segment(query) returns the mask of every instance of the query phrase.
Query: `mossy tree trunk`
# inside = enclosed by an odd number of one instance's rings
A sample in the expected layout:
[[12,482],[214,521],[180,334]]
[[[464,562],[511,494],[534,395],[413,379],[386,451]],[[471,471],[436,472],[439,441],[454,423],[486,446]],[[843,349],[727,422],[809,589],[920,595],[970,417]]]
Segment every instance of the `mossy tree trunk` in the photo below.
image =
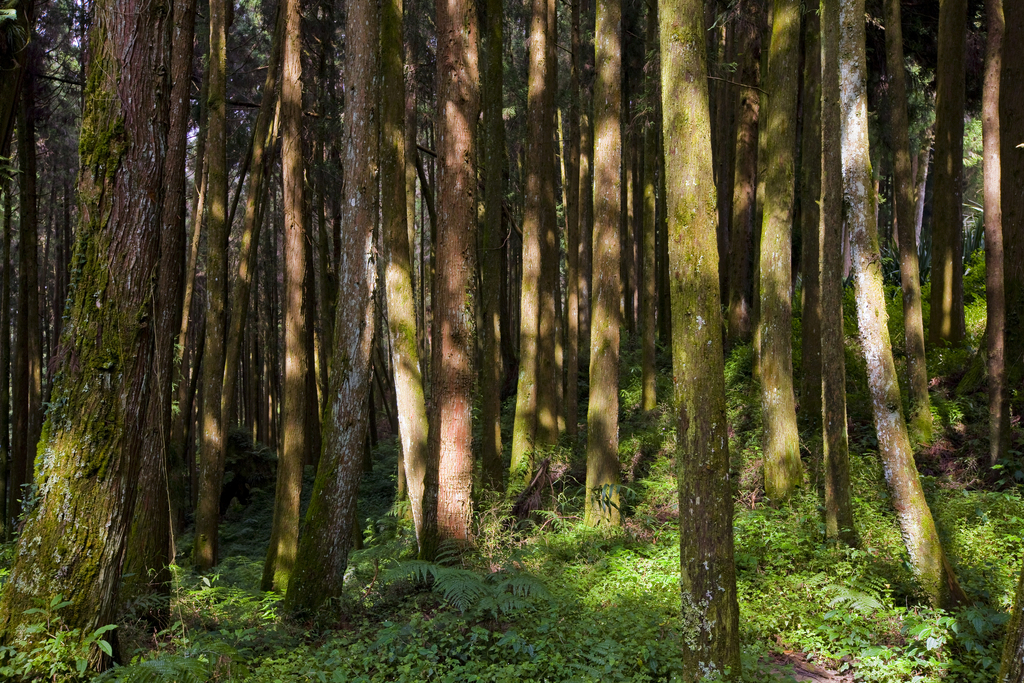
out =
[[[279,11],[284,15],[283,40],[281,56],[281,88],[280,103],[284,233],[283,238],[284,276],[283,282],[284,310],[283,322],[285,359],[283,371],[284,390],[281,417],[281,445],[278,459],[273,523],[261,585],[263,590],[288,591],[298,552],[299,514],[303,466],[308,460],[309,440],[313,435],[308,427],[308,418],[317,414],[315,386],[311,397],[309,389],[311,349],[306,327],[312,323],[307,298],[311,295],[308,269],[312,267],[308,244],[308,219],[306,208],[302,129],[302,33],[299,0],[286,0]],[[221,414],[223,425],[231,414]],[[235,316],[244,315],[242,310],[233,312]],[[265,92],[264,98],[273,96]]]
[[801,190],[800,208],[802,297],[801,342],[802,366],[800,400],[800,410],[803,421],[815,429],[819,428],[822,418],[821,387],[822,378],[821,301],[819,231],[819,199],[821,195],[821,58],[820,21],[817,7],[806,7],[804,16],[803,124],[801,148],[802,159],[800,176]]
[[855,546],[856,538],[851,502],[846,400],[845,341],[843,309],[843,196],[839,52],[839,0],[823,0],[820,5],[821,53],[821,198],[818,247],[819,255],[821,302],[821,394],[825,491],[825,531],[827,539],[838,539]]
[[967,0],[940,0],[938,39],[938,64],[936,72],[935,170],[932,228],[931,291],[929,338],[932,343],[958,344],[966,337],[963,294],[963,242],[962,211],[963,155]]
[[2,280],[0,280],[0,538],[7,539],[12,528],[7,513],[10,447],[10,407],[11,393],[10,388],[11,352],[11,321],[10,292],[12,276],[11,252],[12,208],[11,184],[9,180],[2,183],[4,201],[2,235],[0,239],[0,267],[2,267]]
[[784,501],[801,481],[802,468],[796,419],[792,364],[791,295],[792,267],[791,261],[792,241],[791,237],[794,207],[797,94],[799,79],[792,77],[799,71],[800,21],[800,3],[796,0],[775,0],[770,48],[767,87],[771,100],[767,110],[767,158],[771,160],[765,181],[764,215],[760,247],[760,376],[765,427],[764,446],[764,477],[766,494],[776,503]]
[[[388,320],[394,370],[397,414],[407,488],[417,541],[422,545],[431,546],[433,541],[424,542],[425,536],[436,536],[436,528],[424,528],[424,490],[427,485],[428,445],[428,424],[418,348],[406,199],[411,190],[406,186],[406,101],[390,95],[404,90],[403,0],[387,0],[381,4],[381,70],[382,78],[381,115],[382,131],[380,152],[382,200],[381,205],[386,261],[386,289]],[[497,480],[501,481],[500,460]]]
[[876,221],[874,186],[871,177],[868,130],[864,0],[843,0],[840,11],[840,40],[839,44],[841,85],[843,180],[846,222],[851,235],[858,324],[862,349],[865,360],[880,455],[885,467],[885,475],[912,566],[923,589],[934,605],[948,606],[962,602],[966,599],[946,558],[916,468],[903,414],[888,330]]
[[[347,94],[344,136],[345,199],[342,220],[346,228],[340,235],[339,295],[335,317],[335,344],[331,361],[322,453],[285,602],[289,610],[314,610],[331,598],[340,596],[354,529],[357,498],[362,471],[368,417],[366,408],[370,395],[375,306],[373,298],[376,279],[374,228],[378,212],[378,168],[379,92],[378,53],[380,46],[379,13],[376,0],[353,0],[347,5],[345,88]],[[288,99],[283,89],[282,100]]]
[[226,314],[229,227],[228,220],[228,176],[226,149],[226,82],[227,26],[231,0],[211,0],[210,5],[208,120],[206,151],[208,172],[207,202],[209,206],[206,260],[206,292],[207,298],[204,361],[202,367],[202,406],[197,504],[193,558],[196,568],[202,571],[210,569],[218,560],[219,502],[223,477],[225,422],[231,416],[221,415]]
[[990,463],[994,465],[1008,454],[1010,438],[1010,417],[1006,384],[1005,334],[1006,308],[1001,200],[1000,135],[999,103],[1004,27],[1003,0],[986,0],[987,37],[982,119],[983,127],[983,162],[987,317],[986,322],[989,416],[989,445]]
[[23,613],[38,600],[61,594],[72,603],[60,613],[67,626],[89,632],[114,620],[127,538],[133,514],[149,403],[153,395],[154,323],[154,288],[157,282],[166,137],[167,48],[166,6],[146,1],[97,1],[94,8],[80,145],[79,216],[66,330],[58,355],[61,360],[39,457],[39,502],[26,523],[0,605],[0,637],[6,645],[25,639],[24,626],[35,617]]
[[172,6],[170,57],[170,96],[167,143],[163,183],[165,190],[160,226],[160,258],[154,298],[155,323],[153,377],[155,393],[149,404],[138,496],[128,544],[122,598],[124,602],[148,590],[168,591],[170,578],[167,566],[173,559],[175,539],[171,529],[171,503],[168,486],[168,472],[170,468],[170,440],[174,347],[181,325],[185,254],[187,136],[191,109],[190,97],[195,19],[195,0],[186,0]]
[[907,95],[905,82],[900,5],[898,0],[886,0],[886,55],[890,94],[890,121],[893,149],[893,166],[895,185],[895,205],[899,247],[906,352],[910,397],[909,433],[913,442],[930,443],[932,434],[932,420],[927,374],[921,293],[915,225],[914,179],[911,167],[908,114],[906,106]]
[[432,394],[430,444],[432,461],[438,466],[437,523],[441,538],[467,542],[471,536],[473,459],[472,444],[472,409],[475,380],[474,363],[475,340],[474,283],[476,244],[476,123],[479,110],[478,24],[475,3],[471,0],[438,0],[436,4],[437,49],[437,207],[438,211],[436,269],[432,343]]
[[737,80],[747,86],[732,94],[738,109],[735,114],[734,169],[732,208],[730,223],[728,297],[728,337],[730,344],[748,341],[751,336],[752,298],[753,236],[757,177],[758,127],[761,104],[759,91],[761,51],[761,36],[764,20],[760,2],[753,0],[742,0],[738,5],[737,25],[734,31],[738,64]]
[[672,347],[677,436],[677,478],[679,490],[683,650],[683,680],[697,682],[714,673],[728,680],[740,679],[739,633],[732,532],[732,495],[729,480],[728,425],[726,414],[722,329],[716,236],[717,210],[713,173],[703,16],[697,0],[664,0],[659,6],[663,101],[663,128],[666,136],[665,163],[667,186],[680,189],[668,197],[669,258],[673,338]]
[[[550,349],[541,340],[541,319],[543,271],[549,207],[554,208],[554,173],[551,120],[548,109],[549,66],[548,0],[531,0],[527,106],[526,173],[522,238],[523,262],[520,304],[519,372],[510,467],[514,482],[529,478],[540,424],[542,384],[552,379],[541,375],[541,355]],[[545,422],[549,429],[552,416],[548,415]],[[549,370],[552,363],[544,363]]]
[[[656,406],[656,374],[655,363],[656,341],[656,309],[657,305],[656,280],[656,207],[655,190],[658,148],[657,141],[660,122],[654,119],[653,112],[644,121],[643,147],[643,161],[642,262],[641,317],[642,345],[642,391],[641,404],[644,411],[654,410]],[[657,5],[651,5],[648,9],[645,42],[645,54],[654,55],[657,49]],[[655,98],[659,96],[658,71],[651,65],[647,65],[646,76],[646,89],[648,102],[652,104]]]
[[618,390],[621,285],[620,280],[620,241],[622,132],[620,119],[622,46],[621,39],[622,8],[620,0],[598,3],[596,10],[595,59],[597,70],[593,96],[595,149],[594,160],[595,183],[594,188],[593,283],[591,309],[590,354],[585,523],[589,525],[619,525]]

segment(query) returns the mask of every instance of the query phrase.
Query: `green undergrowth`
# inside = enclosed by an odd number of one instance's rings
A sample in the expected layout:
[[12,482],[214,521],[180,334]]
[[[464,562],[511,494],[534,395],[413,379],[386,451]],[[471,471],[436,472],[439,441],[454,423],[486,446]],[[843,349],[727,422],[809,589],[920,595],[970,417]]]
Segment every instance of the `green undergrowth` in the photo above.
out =
[[[663,348],[659,354],[658,409],[646,414],[640,409],[640,347],[628,337],[622,345],[620,445],[622,528],[593,530],[582,526],[585,436],[545,451],[554,473],[543,494],[541,507],[522,520],[512,516],[513,499],[481,495],[477,501],[477,542],[469,549],[444,546],[436,563],[417,562],[407,503],[394,501],[398,444],[384,438],[374,451],[373,471],[364,475],[358,512],[364,545],[351,553],[344,596],[299,619],[283,612],[279,596],[258,590],[272,515],[272,487],[254,487],[247,502],[233,501],[221,527],[224,561],[211,573],[200,577],[180,556],[171,596],[129,606],[117,629],[121,665],[102,677],[111,681],[641,681],[673,681],[680,675],[679,552],[670,361]],[[949,436],[982,419],[975,399],[938,391],[933,395],[940,440],[948,449],[922,448],[917,461],[942,540],[971,603],[951,613],[928,606],[913,577],[884,483],[856,346],[847,346],[854,518],[861,544],[852,549],[825,541],[820,468],[812,435],[803,433],[804,483],[787,503],[775,507],[764,497],[761,474],[762,413],[750,346],[734,348],[725,362],[735,509],[734,530],[744,681],[790,681],[797,655],[825,669],[852,673],[857,681],[992,681],[1024,546],[1023,464],[1008,461],[995,471],[980,468],[969,447],[956,448]],[[65,681],[89,679],[72,666]],[[307,472],[305,505],[313,472]],[[146,615],[165,614],[158,624]]]

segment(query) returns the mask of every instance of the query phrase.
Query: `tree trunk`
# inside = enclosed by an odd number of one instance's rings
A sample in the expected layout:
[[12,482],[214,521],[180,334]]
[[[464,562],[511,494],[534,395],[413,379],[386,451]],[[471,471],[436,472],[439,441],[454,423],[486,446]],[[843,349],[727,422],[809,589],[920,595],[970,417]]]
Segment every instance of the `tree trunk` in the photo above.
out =
[[226,149],[226,48],[227,22],[232,0],[211,0],[210,5],[210,37],[207,158],[209,207],[206,270],[206,291],[207,295],[205,355],[202,376],[202,403],[200,460],[193,560],[198,571],[206,571],[216,564],[218,557],[219,502],[224,468],[222,439],[225,431],[221,423],[231,416],[221,415],[227,286],[229,224],[227,220],[228,179]]
[[935,172],[932,227],[931,298],[929,338],[932,343],[958,344],[966,338],[963,293],[962,181],[965,90],[965,68],[967,0],[940,0],[938,40],[938,66],[936,72]]
[[[437,145],[438,163],[437,194],[439,214],[437,230],[436,273],[432,341],[431,457],[438,465],[437,523],[441,538],[467,542],[471,534],[473,456],[472,449],[472,407],[475,378],[473,366],[475,343],[474,297],[476,202],[476,121],[479,110],[477,36],[478,30],[475,3],[470,0],[438,0],[436,4],[437,46]],[[549,167],[554,158],[547,156]]]
[[74,288],[67,315],[76,333],[67,335],[58,353],[61,366],[40,454],[40,501],[26,523],[0,605],[0,626],[5,645],[23,639],[22,627],[35,618],[24,611],[59,593],[72,603],[60,612],[66,627],[87,634],[115,619],[126,541],[133,514],[149,400],[152,395],[154,333],[153,280],[159,253],[167,103],[157,96],[168,89],[161,76],[168,71],[164,6],[155,3],[97,0],[90,38],[90,55],[80,149],[79,214]]
[[195,16],[195,0],[187,0],[173,7],[170,50],[171,84],[166,158],[163,174],[164,200],[161,212],[159,245],[160,251],[154,300],[155,316],[153,374],[154,390],[146,417],[142,466],[127,552],[121,601],[129,600],[144,592],[169,590],[170,574],[166,566],[173,560],[175,540],[171,527],[171,506],[168,483],[171,408],[174,360],[174,343],[181,327],[184,266],[185,262],[186,182],[187,137],[190,114],[190,98]]
[[820,7],[821,49],[821,199],[818,246],[819,256],[821,300],[821,345],[822,383],[821,390],[825,503],[825,532],[828,539],[839,539],[852,546],[857,542],[852,511],[847,424],[843,300],[843,188],[841,138],[842,111],[840,105],[839,37],[840,30],[839,3],[843,0],[822,0]]
[[483,323],[480,331],[483,347],[480,386],[482,429],[481,459],[484,485],[490,490],[502,490],[503,474],[501,431],[501,391],[504,378],[501,326],[501,287],[504,263],[501,250],[504,240],[502,214],[504,194],[505,134],[502,113],[503,75],[503,8],[500,0],[490,0],[486,6],[486,86],[482,92],[485,127],[484,231],[480,258],[481,272],[481,300]]
[[581,173],[580,79],[579,75],[582,57],[580,32],[581,12],[579,0],[571,4],[571,29],[570,38],[571,60],[569,92],[570,104],[568,123],[568,148],[565,152],[566,184],[566,250],[567,272],[565,350],[564,358],[565,374],[564,406],[566,434],[573,438],[577,435],[578,427],[579,326],[580,308],[580,221]]
[[[594,211],[594,130],[592,117],[594,108],[594,44],[587,40],[582,46],[580,58],[582,64],[580,106],[579,212],[578,218],[580,246],[578,291],[579,311],[579,332],[578,347],[585,356],[579,357],[579,362],[589,361],[591,329],[591,311]],[[581,12],[589,27],[593,4],[587,0],[575,0],[583,5]]]
[[846,220],[851,234],[857,313],[862,349],[865,358],[880,455],[885,465],[886,479],[914,571],[924,591],[936,606],[948,606],[962,602],[966,599],[944,554],[931,513],[923,492],[903,418],[899,390],[888,331],[876,223],[874,186],[871,180],[867,112],[864,0],[845,0],[840,9],[840,73],[845,75],[841,84],[843,177]]
[[2,186],[4,199],[3,234],[0,243],[0,264],[3,270],[0,286],[0,538],[7,539],[11,531],[11,521],[8,517],[8,495],[7,487],[10,476],[9,463],[11,449],[10,426],[11,389],[10,384],[11,356],[11,303],[10,291],[12,276],[11,247],[12,213],[13,203],[10,187],[10,181],[3,181]]
[[[1019,86],[1024,80],[1024,8],[1019,3],[1004,2],[1005,25],[999,107],[1000,133],[1001,201],[1004,254],[1004,283],[1006,320],[1005,325],[1005,357],[1007,361],[1007,386],[1019,386],[1024,375],[1024,148],[1017,147],[1024,138],[1024,90]],[[1014,402],[1013,409],[1019,414],[1021,404],[1019,396]]]
[[546,350],[541,338],[541,316],[543,272],[548,207],[554,207],[552,130],[547,111],[549,58],[547,13],[549,0],[532,0],[530,21],[525,190],[522,230],[523,267],[520,304],[519,374],[512,444],[511,464],[512,482],[526,483],[531,475],[534,449],[540,427],[542,383],[551,379],[540,374],[541,356]]
[[[419,355],[406,200],[412,190],[406,185],[407,177],[405,126],[407,113],[405,101],[389,95],[405,88],[403,68],[405,58],[402,39],[403,0],[388,0],[381,5],[382,99],[381,187],[384,193],[381,204],[386,258],[386,288],[388,320],[395,380],[396,401],[405,475],[417,541],[423,546],[425,537],[436,537],[436,528],[424,528],[424,490],[427,485],[436,486],[436,481],[428,481],[428,423]],[[501,476],[499,459],[498,482]]]
[[994,465],[1008,454],[1010,439],[1010,418],[1006,385],[1005,340],[1006,309],[1005,304],[1001,193],[999,98],[1004,21],[1002,0],[986,0],[987,40],[982,119],[983,127],[983,161],[987,317],[986,326],[988,370],[989,426],[989,443],[990,463]]
[[597,5],[595,40],[595,62],[597,70],[593,99],[594,104],[595,164],[593,264],[594,273],[591,312],[590,356],[585,523],[591,526],[619,524],[618,389],[621,285],[619,276],[620,266],[619,222],[621,209],[621,160],[622,156],[621,107],[621,70],[622,54],[621,29],[622,9],[620,0],[612,0]]
[[677,479],[679,488],[682,619],[687,636],[683,644],[683,681],[697,682],[714,673],[729,681],[740,679],[739,633],[732,532],[732,497],[729,480],[728,425],[726,413],[721,311],[717,260],[715,190],[713,171],[703,21],[698,0],[663,0],[660,8],[663,126],[667,139],[665,163],[668,186],[682,189],[668,198],[670,279],[673,322],[673,365],[677,434]]
[[821,196],[821,94],[821,62],[820,21],[817,8],[811,7],[804,14],[803,125],[801,150],[802,160],[800,176],[801,188],[800,208],[802,297],[801,342],[802,365],[800,403],[801,418],[816,430],[820,427],[822,418],[822,359],[821,320],[822,314],[819,257],[819,200]]
[[[308,260],[302,132],[302,36],[299,0],[287,0],[279,10],[284,16],[282,56],[281,101],[281,152],[284,222],[284,319],[285,351],[281,446],[278,461],[273,524],[262,580],[262,589],[286,593],[296,564],[299,529],[299,503],[302,487],[302,469],[307,457],[307,410],[314,411],[317,406],[308,404],[308,377],[307,312],[305,304]],[[245,315],[240,309],[235,315]],[[264,90],[264,98],[271,96]]]
[[926,362],[917,243],[914,231],[914,180],[911,168],[908,115],[906,107],[907,97],[905,82],[900,6],[898,0],[885,0],[887,69],[890,82],[890,123],[893,140],[893,167],[895,178],[895,205],[899,248],[906,350],[910,396],[909,435],[913,442],[926,443],[931,441],[932,421]]
[[380,31],[377,3],[372,0],[352,0],[347,6],[345,87],[346,101],[344,165],[346,192],[342,221],[347,227],[340,236],[339,296],[335,321],[335,343],[331,365],[323,449],[285,603],[292,610],[315,610],[326,600],[340,596],[355,524],[355,513],[366,438],[375,306],[373,297],[376,278],[374,227],[378,211],[377,166],[379,73],[378,58]]
[[[643,192],[642,265],[641,272],[643,285],[641,291],[642,367],[642,410],[651,411],[656,408],[656,371],[655,367],[656,337],[656,243],[655,235],[656,223],[655,188],[658,150],[657,139],[660,122],[651,114],[645,120],[643,142]],[[657,50],[657,10],[655,4],[648,8],[645,44],[645,53],[653,55]],[[647,70],[646,87],[648,100],[652,103],[659,94],[657,73],[652,64]]]
[[793,386],[791,312],[791,232],[793,218],[797,99],[798,79],[792,77],[798,71],[799,56],[800,6],[796,0],[775,0],[770,49],[767,89],[772,100],[767,112],[767,158],[771,160],[765,180],[764,216],[760,246],[760,346],[759,361],[765,429],[764,446],[764,475],[766,495],[776,503],[784,501],[801,482],[802,464],[800,458]]

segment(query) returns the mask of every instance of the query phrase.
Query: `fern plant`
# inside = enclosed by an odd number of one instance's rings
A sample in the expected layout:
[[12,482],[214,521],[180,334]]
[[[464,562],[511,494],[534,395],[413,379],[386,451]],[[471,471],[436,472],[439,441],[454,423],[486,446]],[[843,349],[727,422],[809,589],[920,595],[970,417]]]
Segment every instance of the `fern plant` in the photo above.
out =
[[232,677],[243,678],[248,675],[248,670],[235,649],[229,644],[219,640],[210,640],[199,644],[189,645],[171,653],[163,653],[154,658],[135,661],[129,665],[112,669],[99,678],[99,683],[211,683]]

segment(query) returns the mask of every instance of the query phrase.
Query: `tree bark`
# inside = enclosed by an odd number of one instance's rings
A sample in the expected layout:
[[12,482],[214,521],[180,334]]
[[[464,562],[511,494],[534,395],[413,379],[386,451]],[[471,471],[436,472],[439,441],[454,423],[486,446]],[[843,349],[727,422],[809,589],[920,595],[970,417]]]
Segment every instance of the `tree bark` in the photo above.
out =
[[907,97],[905,82],[900,5],[898,0],[886,0],[886,47],[890,94],[890,123],[893,140],[893,168],[895,179],[895,205],[899,248],[906,350],[910,396],[909,435],[913,442],[926,443],[931,441],[933,427],[929,394],[917,245],[915,233],[914,179],[911,168],[908,115],[906,107]]
[[935,172],[932,227],[931,296],[929,338],[932,343],[959,344],[966,336],[963,295],[963,236],[962,213],[963,153],[967,0],[940,0],[938,40],[938,66],[936,72]]
[[335,321],[336,340],[331,363],[323,449],[285,603],[290,610],[314,610],[326,600],[340,596],[355,524],[355,514],[367,429],[375,306],[373,297],[376,279],[374,228],[378,210],[377,174],[379,78],[378,59],[380,32],[378,6],[374,0],[353,0],[347,5],[345,88],[347,94],[344,136],[345,199],[342,221],[348,227],[340,236],[339,295]]
[[[284,20],[281,59],[281,152],[284,222],[284,319],[285,351],[281,446],[278,461],[273,524],[262,580],[262,589],[287,593],[296,561],[299,530],[299,503],[302,487],[302,470],[307,458],[307,410],[316,411],[316,405],[309,406],[308,378],[309,366],[306,307],[308,256],[307,242],[308,234],[305,206],[305,182],[302,137],[302,35],[299,0],[286,0],[279,10]],[[237,310],[235,316],[245,316],[244,310]],[[264,98],[272,96],[265,90]]]
[[843,183],[839,60],[840,0],[822,0],[820,5],[821,53],[821,203],[818,241],[821,297],[821,346],[822,380],[821,393],[825,487],[825,531],[827,539],[840,539],[852,547],[857,541],[852,510],[847,423],[843,299]]
[[566,184],[565,188],[566,204],[566,250],[567,272],[565,350],[564,360],[565,372],[564,408],[566,433],[571,437],[576,437],[578,429],[579,324],[580,310],[580,219],[581,176],[580,71],[582,57],[580,32],[581,16],[580,0],[571,3],[570,32],[571,61],[569,90],[570,104],[568,120],[568,148],[565,152]]
[[681,189],[668,197],[670,280],[674,336],[672,345],[677,437],[677,479],[679,488],[682,621],[684,627],[682,680],[695,683],[714,673],[727,680],[740,680],[739,630],[732,534],[732,498],[728,474],[729,463],[716,232],[717,217],[713,171],[703,19],[698,0],[663,0],[660,9],[663,126],[666,136],[665,165],[668,186]]
[[800,5],[796,0],[775,0],[770,49],[767,89],[772,98],[767,113],[767,158],[771,160],[765,181],[764,217],[760,245],[760,375],[765,428],[764,445],[764,477],[766,494],[776,503],[786,500],[801,481],[802,468],[793,391],[791,309],[791,232],[793,219],[797,98],[798,80],[792,75],[798,73],[800,33]]
[[490,0],[486,6],[486,85],[482,92],[485,133],[484,230],[480,260],[481,272],[481,300],[483,323],[480,331],[483,348],[480,384],[482,430],[481,458],[484,484],[490,490],[502,490],[504,480],[501,433],[501,398],[504,373],[501,345],[501,298],[504,261],[502,257],[503,232],[502,207],[504,195],[505,133],[502,111],[503,76],[503,10],[501,0]]
[[594,106],[595,162],[593,263],[594,272],[591,311],[590,359],[585,523],[591,526],[619,524],[618,391],[621,286],[619,228],[621,205],[621,170],[622,148],[621,117],[622,8],[620,0],[611,0],[597,5],[595,40],[595,62],[597,69],[593,98]]
[[[405,88],[403,68],[405,58],[402,39],[403,0],[388,0],[381,5],[382,94],[381,185],[384,193],[381,204],[386,255],[386,293],[399,429],[405,473],[417,542],[430,547],[435,541],[425,539],[436,537],[436,528],[424,528],[424,494],[426,486],[436,486],[436,481],[427,480],[429,458],[428,423],[419,355],[406,199],[415,189],[407,187],[405,130],[407,110],[405,101],[389,95]],[[502,478],[499,459],[498,482]]]
[[221,423],[231,416],[221,415],[227,286],[229,224],[227,216],[228,185],[226,147],[226,58],[227,22],[232,0],[211,0],[210,5],[210,38],[207,153],[209,206],[206,269],[206,292],[207,296],[205,353],[202,376],[202,403],[200,460],[193,560],[198,570],[206,571],[216,564],[218,557],[219,502],[224,468],[222,439],[225,432]]
[[[579,358],[580,363],[589,362],[589,351],[590,347],[594,212],[594,137],[593,116],[594,66],[595,54],[593,41],[585,41],[581,47],[580,128],[579,197],[579,236],[580,242],[578,291],[579,311],[579,336],[578,347],[584,355]],[[593,4],[585,0],[575,0],[583,5],[581,13],[589,26]]]
[[0,266],[4,269],[0,283],[0,538],[7,539],[11,531],[11,521],[8,517],[8,495],[7,487],[10,476],[9,463],[11,449],[10,426],[11,389],[10,384],[11,356],[11,302],[10,291],[13,265],[11,261],[12,199],[9,180],[2,183],[4,201],[2,242],[0,240]]
[[[1019,386],[1024,375],[1024,148],[1018,147],[1024,139],[1024,90],[1019,86],[1024,80],[1024,8],[1018,3],[1004,2],[1005,27],[999,100],[1002,228],[1004,249],[1005,334],[1005,357],[1007,361],[1007,386]],[[1015,412],[1019,412],[1021,405],[1019,397],[1012,406]]]
[[148,407],[153,391],[154,320],[153,279],[158,262],[166,133],[166,102],[157,95],[166,91],[166,6],[148,2],[97,0],[90,35],[90,52],[80,145],[79,213],[73,287],[67,315],[75,334],[66,334],[58,354],[61,366],[40,452],[40,501],[26,523],[0,605],[0,627],[4,644],[12,644],[24,638],[23,626],[34,617],[23,612],[58,593],[72,603],[60,613],[66,626],[86,634],[114,621],[126,542],[133,511]]
[[[656,242],[655,235],[656,223],[655,188],[658,150],[657,139],[660,122],[654,119],[653,115],[648,115],[644,125],[643,152],[642,268],[641,311],[642,349],[642,390],[641,405],[644,412],[656,409],[656,374],[655,363],[656,341]],[[657,10],[655,4],[648,8],[645,43],[645,53],[653,55],[657,49]],[[652,103],[659,94],[657,73],[652,64],[647,70],[646,87],[648,101]]]
[[800,270],[802,278],[801,344],[802,364],[800,400],[800,412],[804,422],[816,430],[821,426],[822,412],[822,353],[821,320],[822,314],[819,257],[819,200],[821,196],[822,146],[821,129],[821,58],[820,23],[817,8],[809,7],[804,15],[803,121],[801,149],[800,195],[801,261]]
[[1000,137],[999,105],[1004,26],[1003,0],[986,0],[987,38],[982,118],[983,130],[983,160],[987,319],[986,324],[988,375],[989,435],[990,464],[994,465],[1008,454],[1010,439],[1010,417],[1006,384],[1005,335],[1006,314],[1001,199]]
[[881,458],[885,466],[886,479],[914,571],[926,595],[937,607],[963,603],[966,599],[945,556],[920,482],[901,409],[901,401],[888,331],[877,233],[874,188],[871,178],[867,118],[866,64],[864,0],[844,0],[840,12],[841,31],[839,44],[841,84],[843,177],[846,221],[851,235],[858,322]]
[[438,167],[437,186],[438,211],[435,294],[433,315],[432,354],[431,458],[438,464],[437,524],[441,538],[467,542],[471,535],[473,455],[472,450],[472,407],[475,376],[473,365],[475,344],[474,292],[476,204],[476,122],[479,110],[478,28],[475,4],[472,0],[438,0],[436,4],[437,48],[437,156]]

